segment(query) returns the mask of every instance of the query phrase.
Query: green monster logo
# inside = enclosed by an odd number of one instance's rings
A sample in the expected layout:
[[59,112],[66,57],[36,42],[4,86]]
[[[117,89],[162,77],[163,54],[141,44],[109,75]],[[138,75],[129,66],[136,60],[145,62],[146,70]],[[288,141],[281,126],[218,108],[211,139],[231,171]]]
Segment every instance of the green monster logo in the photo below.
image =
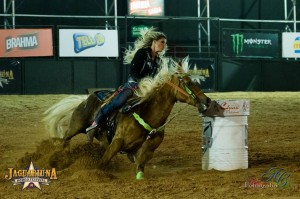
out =
[[243,51],[244,39],[244,35],[242,34],[232,34],[231,37],[232,37],[233,47],[233,52],[237,55],[238,55]]

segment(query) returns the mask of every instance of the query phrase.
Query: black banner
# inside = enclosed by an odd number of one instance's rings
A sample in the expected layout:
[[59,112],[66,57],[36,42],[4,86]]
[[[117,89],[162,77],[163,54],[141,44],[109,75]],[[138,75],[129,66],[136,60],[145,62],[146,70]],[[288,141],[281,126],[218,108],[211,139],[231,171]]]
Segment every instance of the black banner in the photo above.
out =
[[188,73],[192,79],[194,81],[199,83],[197,84],[200,84],[201,89],[205,91],[206,92],[215,90],[215,59],[190,59],[189,64],[190,64],[190,68]]
[[279,40],[278,42],[279,36],[279,32],[251,32],[243,30],[223,30],[223,57],[251,58],[279,58]]
[[19,61],[15,60],[0,60],[0,94],[21,94],[22,87],[21,74],[21,65]]

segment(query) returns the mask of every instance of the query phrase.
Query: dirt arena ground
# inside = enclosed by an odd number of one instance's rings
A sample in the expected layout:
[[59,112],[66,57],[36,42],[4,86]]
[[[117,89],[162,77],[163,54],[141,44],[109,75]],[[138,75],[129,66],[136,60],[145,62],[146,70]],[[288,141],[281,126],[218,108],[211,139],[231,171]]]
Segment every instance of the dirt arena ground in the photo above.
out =
[[[99,160],[99,145],[96,141],[91,145],[86,144],[86,136],[78,135],[72,140],[69,152],[57,152],[59,147],[52,145],[41,121],[45,110],[68,95],[0,95],[0,198],[62,198],[66,199],[71,198],[168,198],[172,199],[176,198],[300,198],[300,92],[229,92],[227,93],[206,93],[213,99],[250,99],[250,114],[248,118],[249,142],[249,168],[230,171],[202,170],[202,118],[200,118],[196,108],[189,106],[167,126],[164,141],[155,153],[153,158],[146,167],[145,172],[146,179],[139,181],[135,180],[135,166],[127,159],[126,155],[118,154],[104,171],[97,168]],[[10,173],[8,168],[23,169],[29,165],[31,159],[35,167],[49,169],[53,156],[60,160],[56,167],[58,180],[52,180],[49,186],[41,184],[41,190],[34,188],[26,188],[22,190],[23,185],[13,185],[12,181],[4,178]],[[291,175],[285,179],[288,183],[284,188],[275,187],[274,180],[262,188],[262,175],[274,167],[281,168],[280,172],[286,172]],[[183,104],[176,104],[173,111],[186,106]]]

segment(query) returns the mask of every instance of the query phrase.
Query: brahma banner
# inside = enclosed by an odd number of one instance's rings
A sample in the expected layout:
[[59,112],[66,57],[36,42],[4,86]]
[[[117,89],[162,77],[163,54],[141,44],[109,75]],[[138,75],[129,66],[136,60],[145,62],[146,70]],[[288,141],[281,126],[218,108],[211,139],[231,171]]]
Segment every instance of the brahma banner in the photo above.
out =
[[285,32],[283,33],[282,34],[282,57],[287,58],[299,58],[300,56],[300,33],[298,32],[293,33]]
[[59,29],[59,56],[62,57],[119,57],[118,33],[117,30],[106,30],[76,29]]
[[53,56],[52,29],[2,29],[0,32],[0,57],[28,57],[49,56]]

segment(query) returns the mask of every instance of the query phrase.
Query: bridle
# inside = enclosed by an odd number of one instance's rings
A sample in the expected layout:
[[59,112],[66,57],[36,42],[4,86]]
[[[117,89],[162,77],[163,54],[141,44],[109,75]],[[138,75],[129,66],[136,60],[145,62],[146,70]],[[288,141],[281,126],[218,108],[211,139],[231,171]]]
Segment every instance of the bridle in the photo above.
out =
[[[179,80],[179,85],[177,85],[173,83],[170,81],[166,81],[166,85],[167,84],[175,89],[175,90],[188,97],[192,97],[191,98],[196,101],[201,101],[199,100],[198,100],[197,95],[201,92],[202,92],[201,90],[197,93],[196,94],[190,89],[185,80],[185,77],[188,75],[181,74],[181,76],[180,74],[178,78]],[[181,83],[183,88],[182,88],[179,86]]]

